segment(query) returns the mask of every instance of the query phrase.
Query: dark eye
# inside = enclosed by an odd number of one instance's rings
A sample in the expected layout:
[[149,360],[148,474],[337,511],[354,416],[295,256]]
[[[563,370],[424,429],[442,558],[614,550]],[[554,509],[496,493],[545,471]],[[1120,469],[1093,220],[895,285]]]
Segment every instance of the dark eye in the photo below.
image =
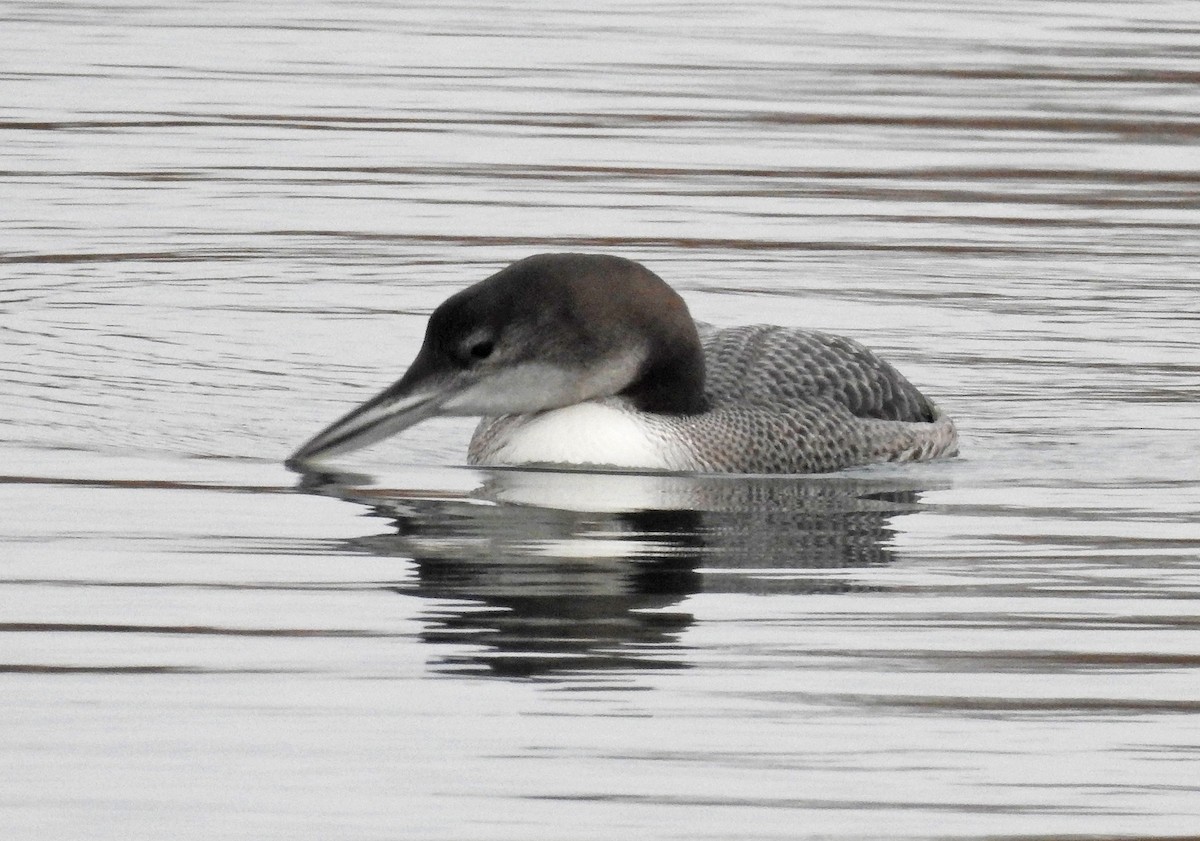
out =
[[494,342],[487,340],[483,340],[471,345],[468,350],[470,357],[476,360],[482,360],[488,358],[492,353],[494,349]]

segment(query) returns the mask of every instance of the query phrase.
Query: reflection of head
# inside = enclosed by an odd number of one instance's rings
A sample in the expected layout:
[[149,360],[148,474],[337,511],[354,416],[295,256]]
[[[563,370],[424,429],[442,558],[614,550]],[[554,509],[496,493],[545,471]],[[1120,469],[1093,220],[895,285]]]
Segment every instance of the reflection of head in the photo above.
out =
[[668,609],[698,587],[699,543],[696,512],[676,511],[600,515],[529,506],[484,504],[465,499],[410,499],[391,505],[376,503],[376,511],[392,519],[397,533],[354,540],[355,546],[372,554],[411,556],[418,568],[415,583],[394,588],[438,601],[427,610],[426,642],[465,644],[467,652],[445,656],[441,666],[457,670],[486,670],[506,676],[529,676],[566,671],[677,667],[676,639],[692,617]]

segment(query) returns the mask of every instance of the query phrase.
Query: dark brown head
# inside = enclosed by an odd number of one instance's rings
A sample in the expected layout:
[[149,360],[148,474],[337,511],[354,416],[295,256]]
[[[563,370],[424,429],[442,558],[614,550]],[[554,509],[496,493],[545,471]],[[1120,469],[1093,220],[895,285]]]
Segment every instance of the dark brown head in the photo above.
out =
[[299,462],[360,448],[400,431],[432,415],[499,415],[532,413],[615,395],[627,396],[641,411],[678,414],[696,413],[704,409],[704,361],[696,328],[684,301],[655,274],[636,262],[612,256],[575,254],[543,254],[526,258],[449,298],[431,314],[421,351],[402,379],[313,438],[293,455],[291,461]]

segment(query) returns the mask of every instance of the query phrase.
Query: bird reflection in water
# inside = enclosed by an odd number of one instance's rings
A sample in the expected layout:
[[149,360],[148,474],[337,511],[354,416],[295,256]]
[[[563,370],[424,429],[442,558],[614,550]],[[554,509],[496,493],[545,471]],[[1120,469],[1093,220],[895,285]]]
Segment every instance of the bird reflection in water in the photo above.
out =
[[687,667],[689,654],[681,637],[694,618],[682,605],[694,593],[835,593],[859,588],[838,571],[887,564],[893,559],[889,544],[891,518],[918,510],[921,487],[897,478],[697,476],[500,470],[485,473],[484,484],[469,496],[374,487],[367,476],[309,471],[301,479],[301,489],[366,505],[393,525],[395,532],[348,540],[347,551],[414,560],[417,575],[390,588],[430,600],[423,640],[446,647],[434,668],[515,677],[559,676],[570,673]]

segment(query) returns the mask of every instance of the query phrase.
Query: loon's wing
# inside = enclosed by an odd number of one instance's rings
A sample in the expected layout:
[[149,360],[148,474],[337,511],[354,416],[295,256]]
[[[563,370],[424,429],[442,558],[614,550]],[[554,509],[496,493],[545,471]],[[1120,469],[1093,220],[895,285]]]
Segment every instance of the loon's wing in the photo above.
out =
[[935,416],[935,406],[895,368],[852,339],[824,333],[764,324],[715,330],[710,328],[701,332],[706,364],[706,393],[714,409],[742,405],[778,405],[810,402],[819,399],[831,399],[846,407],[855,417],[912,422],[931,422]]

